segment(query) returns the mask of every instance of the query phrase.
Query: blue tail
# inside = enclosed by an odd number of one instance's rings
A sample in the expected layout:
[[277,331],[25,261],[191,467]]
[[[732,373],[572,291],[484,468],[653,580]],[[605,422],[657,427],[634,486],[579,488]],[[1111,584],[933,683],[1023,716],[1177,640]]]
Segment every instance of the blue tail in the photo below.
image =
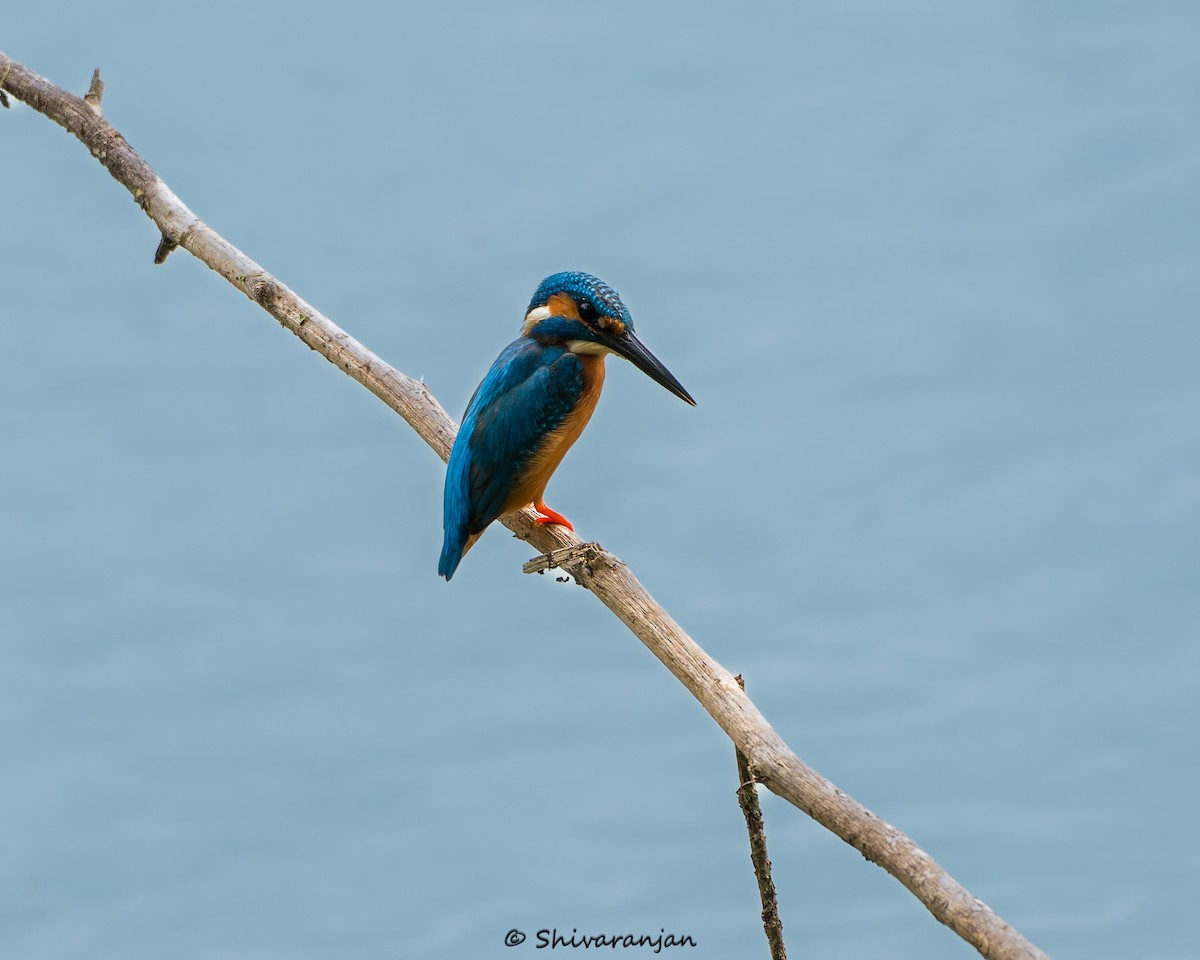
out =
[[438,575],[449,581],[452,577],[462,559],[467,540],[465,527],[446,528],[444,542],[438,566]]
[[469,466],[465,449],[456,441],[449,461],[446,478],[443,521],[444,539],[438,567],[438,574],[449,581],[459,565],[467,548],[470,537],[468,532],[470,511],[467,490],[467,473]]

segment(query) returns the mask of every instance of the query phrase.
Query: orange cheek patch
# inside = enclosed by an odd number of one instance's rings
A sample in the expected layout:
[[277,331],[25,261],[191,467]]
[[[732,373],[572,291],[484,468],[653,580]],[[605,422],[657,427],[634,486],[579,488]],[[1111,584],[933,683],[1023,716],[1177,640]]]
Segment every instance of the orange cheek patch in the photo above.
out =
[[620,320],[614,317],[600,316],[599,323],[604,330],[617,336],[623,336],[626,331],[626,325]]
[[575,320],[581,320],[577,306],[574,301],[567,293],[555,293],[548,298],[548,306],[552,315],[564,317]]

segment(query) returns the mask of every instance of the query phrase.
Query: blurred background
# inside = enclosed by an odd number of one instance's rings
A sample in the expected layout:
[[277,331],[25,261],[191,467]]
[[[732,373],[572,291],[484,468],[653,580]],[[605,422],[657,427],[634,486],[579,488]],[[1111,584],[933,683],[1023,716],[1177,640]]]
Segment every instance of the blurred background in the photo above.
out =
[[[915,841],[1053,957],[1194,957],[1187,917],[1196,902],[1200,524],[1196,285],[1200,255],[1200,14],[1192,4],[1047,4],[717,3],[158,4],[119,1],[101,6],[48,3],[5,12],[0,50],[78,94],[102,68],[105,115],[200,217],[459,415],[543,276],[566,268],[593,271],[621,292],[644,340],[700,401],[695,410],[616,360],[595,419],[550,486],[548,502],[625,560],[672,614],[747,687],[770,721],[806,761]],[[183,251],[156,268],[154,226],[75,140],[17,103],[0,114],[0,322],[6,358],[0,393],[0,956],[18,958],[509,958],[533,951],[535,930],[691,935],[694,957],[766,956],[729,742],[676,681],[585,590],[519,572],[535,551],[493,527],[448,585],[439,579],[442,465],[401,420]],[[796,957],[958,958],[974,955],[892,879],[781,800],[763,797],[788,946]],[[503,947],[510,927],[530,935],[523,948]]]

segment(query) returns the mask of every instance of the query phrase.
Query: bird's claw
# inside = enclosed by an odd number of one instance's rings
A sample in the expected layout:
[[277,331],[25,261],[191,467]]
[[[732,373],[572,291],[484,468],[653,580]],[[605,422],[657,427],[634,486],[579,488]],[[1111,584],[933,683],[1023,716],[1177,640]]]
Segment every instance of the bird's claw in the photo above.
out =
[[570,521],[562,515],[551,509],[541,502],[536,502],[534,506],[535,511],[540,515],[535,518],[535,524],[542,525],[554,523],[565,527],[573,532],[574,528]]

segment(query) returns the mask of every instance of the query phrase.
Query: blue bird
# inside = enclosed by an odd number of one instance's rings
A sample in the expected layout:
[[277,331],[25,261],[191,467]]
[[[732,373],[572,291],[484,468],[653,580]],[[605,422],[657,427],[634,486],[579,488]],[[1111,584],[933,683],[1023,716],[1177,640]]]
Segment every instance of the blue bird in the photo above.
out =
[[448,461],[444,495],[444,541],[437,573],[450,581],[462,558],[489,524],[502,514],[532,503],[539,515],[537,523],[559,523],[573,530],[569,520],[547,507],[542,499],[549,479],[590,419],[604,383],[604,357],[611,352],[626,359],[684,401],[695,406],[695,400],[635,335],[630,313],[612,288],[585,272],[560,272],[543,280],[528,306],[520,336],[501,352],[470,400]]

